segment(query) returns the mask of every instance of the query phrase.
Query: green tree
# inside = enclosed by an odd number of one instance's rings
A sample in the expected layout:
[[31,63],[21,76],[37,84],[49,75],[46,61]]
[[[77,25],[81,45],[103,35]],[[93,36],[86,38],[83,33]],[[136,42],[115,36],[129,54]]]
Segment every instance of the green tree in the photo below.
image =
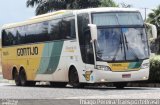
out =
[[100,5],[100,1],[102,0],[27,0],[27,7],[36,7],[36,15],[38,15],[46,13],[57,10],[66,9],[78,9],[83,8],[94,7],[98,7]]
[[113,0],[101,0],[100,3],[101,3],[100,6],[103,7],[118,7],[120,5],[116,4]]
[[150,49],[154,49],[155,47],[156,51],[156,54],[160,54],[160,4],[156,9],[152,9],[152,12],[148,14],[148,17],[146,22],[156,25],[158,33],[157,32],[157,37],[159,37],[151,42],[151,46],[152,48]]
[[120,7],[127,8],[131,8],[133,6],[131,4],[127,4],[123,2],[119,4],[118,4],[113,0],[99,0],[101,1],[100,4],[101,2],[100,6],[103,7]]
[[119,4],[122,6],[120,7],[127,8],[131,8],[133,6],[131,4],[127,4],[123,2]]
[[[160,35],[160,28],[159,30],[160,24],[160,4],[156,9],[152,9],[152,12],[148,14],[147,22],[148,22],[157,26],[158,28],[157,27],[158,31],[158,35],[159,35]],[[160,36],[158,36],[159,38]]]
[[119,6],[127,8],[132,7],[132,5],[124,4],[126,3],[121,3],[120,5],[118,4],[113,0],[27,0],[26,4],[28,8],[29,7],[36,7],[36,11],[35,9],[36,15],[38,15],[46,13],[53,11],[64,9],[79,9],[93,7],[119,7]]
[[147,22],[151,23],[158,26],[160,25],[159,19],[160,17],[160,4],[156,9],[152,9],[152,12],[148,14],[148,17]]

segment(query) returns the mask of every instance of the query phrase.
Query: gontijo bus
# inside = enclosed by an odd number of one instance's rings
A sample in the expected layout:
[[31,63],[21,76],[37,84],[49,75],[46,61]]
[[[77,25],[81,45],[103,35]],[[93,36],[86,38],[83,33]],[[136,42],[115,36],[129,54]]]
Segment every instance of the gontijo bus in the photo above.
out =
[[[33,85],[38,81],[48,81],[51,85],[64,87],[68,83],[75,87],[81,87],[88,83],[94,84],[99,83],[114,83],[115,86],[119,88],[126,86],[126,82],[135,81],[147,80],[149,75],[149,45],[144,23],[139,11],[135,9],[113,8],[90,8],[92,9],[72,10],[63,10],[34,17],[28,20],[22,22],[4,25],[2,29],[2,62],[3,78],[10,80],[15,80],[16,85],[20,86]],[[156,28],[151,28],[154,30],[153,33],[156,33]]]

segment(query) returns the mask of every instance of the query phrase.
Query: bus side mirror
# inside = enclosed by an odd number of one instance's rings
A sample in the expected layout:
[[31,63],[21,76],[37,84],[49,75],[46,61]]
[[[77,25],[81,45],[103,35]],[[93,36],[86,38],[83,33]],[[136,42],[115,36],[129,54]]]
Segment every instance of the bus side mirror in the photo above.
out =
[[147,29],[147,33],[149,40],[156,39],[157,37],[157,29],[155,25],[149,23],[145,23]]
[[91,41],[97,40],[97,26],[94,24],[88,24],[88,25],[90,28],[91,36],[92,40]]

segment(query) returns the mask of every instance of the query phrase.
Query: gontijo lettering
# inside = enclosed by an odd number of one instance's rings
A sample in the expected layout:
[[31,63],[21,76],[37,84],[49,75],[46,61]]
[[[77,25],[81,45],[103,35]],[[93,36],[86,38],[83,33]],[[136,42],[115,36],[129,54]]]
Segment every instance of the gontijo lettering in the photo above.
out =
[[38,55],[38,47],[28,47],[24,48],[18,48],[17,51],[17,56],[23,56],[34,55]]

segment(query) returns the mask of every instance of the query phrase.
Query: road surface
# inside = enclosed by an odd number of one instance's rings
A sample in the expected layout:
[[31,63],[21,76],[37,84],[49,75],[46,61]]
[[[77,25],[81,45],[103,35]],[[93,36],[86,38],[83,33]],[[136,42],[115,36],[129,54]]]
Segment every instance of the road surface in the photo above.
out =
[[[70,105],[80,105],[83,103],[79,102],[84,99],[109,99],[154,99],[160,99],[160,88],[156,88],[140,87],[142,88],[136,87],[128,87],[124,89],[120,89],[105,87],[91,87],[78,89],[70,87],[62,88],[58,88],[52,87],[45,85],[40,85],[33,87],[21,87],[15,86],[12,82],[11,84],[7,83],[0,83],[0,96],[1,102],[0,100],[0,105],[45,105],[63,105],[61,104]],[[157,105],[160,104],[160,101],[157,101]],[[87,104],[87,103],[84,105],[94,105],[92,104]],[[4,104],[8,102],[10,102],[10,104]],[[73,99],[75,100],[70,100]],[[107,104],[102,104],[105,105]]]
[[15,86],[12,82],[11,84],[5,83],[0,83],[0,99],[84,99],[82,98],[92,99],[96,98],[103,99],[103,98],[110,99],[128,98],[129,99],[152,99],[159,98],[160,100],[160,88],[156,88],[140,87],[127,87],[124,89],[118,89],[110,87],[90,87],[82,88],[78,89],[70,87],[62,88],[51,87],[47,85],[40,85],[33,87],[23,87]]
[[[91,101],[91,103],[85,103],[90,101],[86,101],[86,99],[93,100],[107,99],[108,100],[114,99],[115,100],[123,99],[128,100],[124,102],[128,102],[131,99],[138,99],[140,100],[135,102],[139,102],[141,100],[152,99],[154,99],[149,101],[157,102],[152,104],[159,105],[160,103],[160,88],[139,87],[127,87],[124,89],[117,89],[113,87],[89,87],[77,89],[78,88],[73,88],[70,86],[65,87],[67,88],[60,88],[52,87],[48,85],[37,85],[34,87],[23,87],[15,86],[14,82],[9,82],[5,80],[2,80],[4,81],[0,83],[0,105],[83,105],[81,104],[88,105],[113,105],[119,104],[117,100],[116,102],[110,104],[106,104],[94,103]],[[130,105],[133,103],[127,104]],[[81,100],[85,99],[85,101]]]

